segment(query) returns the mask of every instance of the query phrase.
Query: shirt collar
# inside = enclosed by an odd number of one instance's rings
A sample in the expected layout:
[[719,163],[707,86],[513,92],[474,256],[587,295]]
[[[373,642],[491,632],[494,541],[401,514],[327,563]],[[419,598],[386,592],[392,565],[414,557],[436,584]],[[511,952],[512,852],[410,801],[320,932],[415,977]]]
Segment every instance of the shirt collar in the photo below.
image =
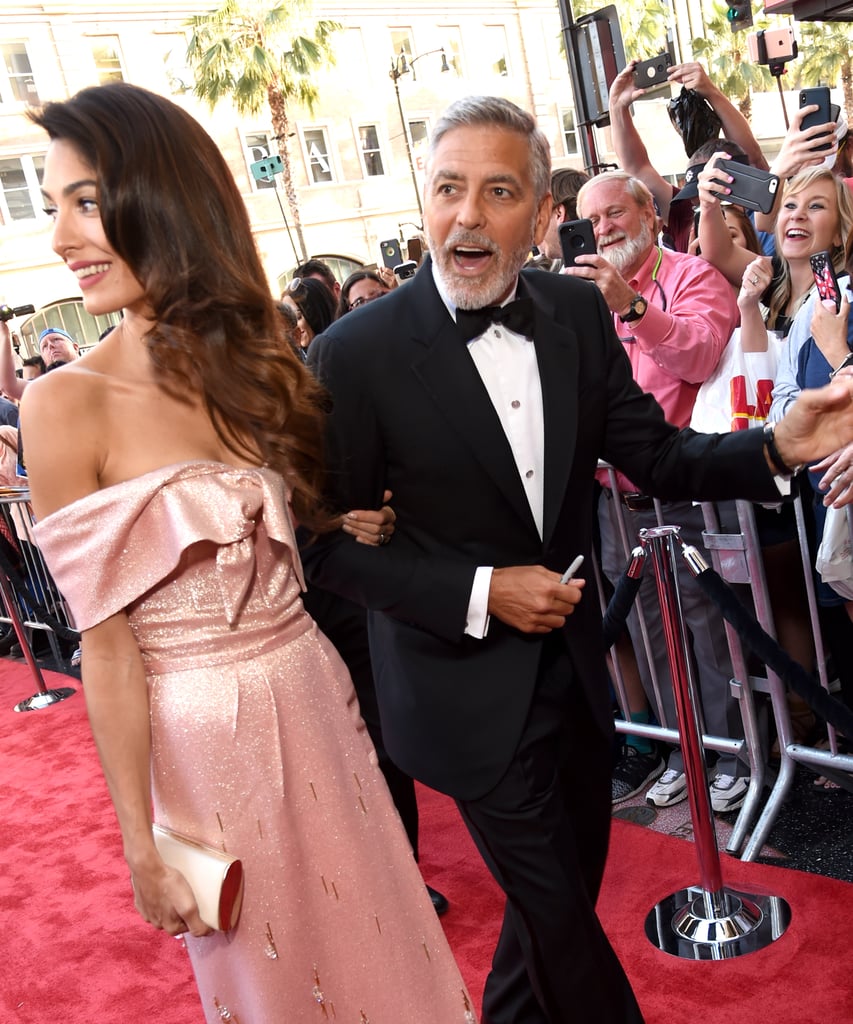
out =
[[[643,280],[650,281],[652,276],[653,271],[659,255],[659,245],[653,244],[648,255],[632,278],[628,280],[628,284],[635,288],[639,281]],[[664,252],[661,246],[660,253]]]

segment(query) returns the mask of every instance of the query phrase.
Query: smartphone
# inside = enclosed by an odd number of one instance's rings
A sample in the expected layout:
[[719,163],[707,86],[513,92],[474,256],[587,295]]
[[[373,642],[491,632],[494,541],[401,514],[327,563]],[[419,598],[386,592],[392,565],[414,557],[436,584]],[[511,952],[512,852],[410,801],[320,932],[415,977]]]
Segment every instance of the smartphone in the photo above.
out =
[[400,281],[409,279],[415,275],[418,265],[414,260],[407,260],[393,267],[393,272]]
[[418,266],[423,258],[423,246],[420,238],[416,237],[411,237],[407,242],[406,247],[408,260],[414,261]]
[[761,30],[749,34],[747,38],[748,53],[751,60],[760,64],[775,64],[787,62],[797,57],[798,53],[798,48],[793,29],[789,26],[785,28]]
[[390,239],[380,242],[380,250],[384,266],[392,270],[397,266],[403,263],[403,259],[399,241],[396,239]]
[[[803,118],[801,125],[801,131],[812,127],[825,124],[833,120],[829,88],[824,86],[801,89],[799,93],[799,107],[816,104],[820,107],[817,111],[810,113]],[[816,151],[828,150],[832,148],[832,141],[811,147]]]
[[588,219],[578,219],[560,223],[558,229],[564,266],[571,267],[576,266],[576,258],[581,255],[594,254],[597,249],[592,222]]
[[773,207],[779,186],[779,177],[767,171],[731,160],[718,159],[714,165],[732,176],[734,180],[729,183],[730,194],[713,193],[721,199],[751,210],[758,210],[765,214],[769,214]]
[[634,85],[638,88],[646,88],[668,82],[668,69],[672,66],[673,62],[671,55],[665,51],[653,57],[639,62],[634,66],[633,75]]
[[836,314],[839,310],[841,303],[841,292],[829,251],[822,251],[811,255],[810,262],[817,291],[821,300],[829,300],[834,301]]

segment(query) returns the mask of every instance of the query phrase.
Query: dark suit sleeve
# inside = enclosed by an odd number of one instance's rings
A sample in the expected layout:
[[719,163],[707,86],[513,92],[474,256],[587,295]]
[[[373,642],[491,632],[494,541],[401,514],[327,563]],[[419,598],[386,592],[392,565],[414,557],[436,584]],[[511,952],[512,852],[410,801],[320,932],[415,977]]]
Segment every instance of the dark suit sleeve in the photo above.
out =
[[600,457],[618,468],[646,493],[662,499],[681,499],[713,501],[734,498],[756,501],[779,501],[781,497],[765,460],[762,429],[758,428],[726,434],[700,434],[690,429],[679,430],[667,421],[657,401],[635,384],[630,363],[614,331],[611,315],[599,294],[598,311],[602,339],[606,353],[606,418],[603,448]]
[[[380,611],[451,641],[462,640],[476,565],[464,559],[419,550],[399,529],[390,545],[378,547],[359,544],[340,530],[301,547],[304,568],[311,583],[345,597],[369,609]],[[358,359],[360,348],[342,333],[332,332],[313,341],[310,351],[311,365],[333,398],[327,433],[328,495],[338,512],[356,508],[379,508],[386,482],[385,450],[365,367]]]

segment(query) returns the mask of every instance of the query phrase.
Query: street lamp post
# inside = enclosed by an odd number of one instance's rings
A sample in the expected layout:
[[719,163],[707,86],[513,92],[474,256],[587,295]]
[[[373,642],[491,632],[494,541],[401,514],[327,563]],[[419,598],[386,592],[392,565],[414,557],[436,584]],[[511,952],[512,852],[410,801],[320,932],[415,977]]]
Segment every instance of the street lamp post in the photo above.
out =
[[408,60],[404,51],[392,59],[391,67],[389,74],[394,86],[399,115],[404,138],[411,175],[421,220],[423,220],[423,207],[415,169],[410,136],[403,109],[399,85],[399,80],[402,76],[411,72],[415,80],[414,64],[423,57],[437,53],[442,53],[441,72],[448,72],[450,68],[443,46],[416,56]]

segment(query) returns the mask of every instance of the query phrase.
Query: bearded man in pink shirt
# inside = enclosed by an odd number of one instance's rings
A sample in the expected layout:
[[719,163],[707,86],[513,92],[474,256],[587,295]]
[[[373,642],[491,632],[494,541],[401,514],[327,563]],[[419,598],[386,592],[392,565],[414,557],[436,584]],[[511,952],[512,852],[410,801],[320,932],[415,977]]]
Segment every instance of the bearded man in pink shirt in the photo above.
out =
[[[583,186],[578,196],[578,215],[592,220],[598,253],[577,258],[577,266],[563,272],[596,282],[613,316],[615,327],[631,362],[635,381],[658,400],[670,422],[679,427],[688,426],[698,389],[715,368],[739,318],[734,291],[722,275],[701,258],[666,249],[657,244],[658,219],[651,194],[643,183],[623,171],[599,174]],[[744,733],[729,683],[733,673],[722,619],[683,566],[679,571],[683,605],[699,681],[706,729],[710,734],[739,738]],[[680,749],[671,752],[667,769],[650,741],[629,737],[614,772],[613,803],[634,795],[660,776],[647,792],[646,801],[662,808],[686,799],[687,792]],[[645,692],[662,724],[675,727],[673,698],[661,619],[653,580],[648,573],[638,597],[644,613],[662,706],[658,708],[636,612],[628,623]],[[614,502],[621,501],[631,540],[643,528],[658,525],[652,500],[620,475],[620,494],[612,494],[606,479],[599,510],[603,571],[614,583],[624,569],[625,560],[615,519]],[[748,769],[732,754],[722,754],[714,765],[710,797],[715,811],[732,811],[742,804],[748,787]],[[666,522],[682,527],[682,539],[701,548],[704,523],[700,508],[689,502],[662,502]],[[632,720],[648,721],[648,706],[641,692],[629,693]]]

